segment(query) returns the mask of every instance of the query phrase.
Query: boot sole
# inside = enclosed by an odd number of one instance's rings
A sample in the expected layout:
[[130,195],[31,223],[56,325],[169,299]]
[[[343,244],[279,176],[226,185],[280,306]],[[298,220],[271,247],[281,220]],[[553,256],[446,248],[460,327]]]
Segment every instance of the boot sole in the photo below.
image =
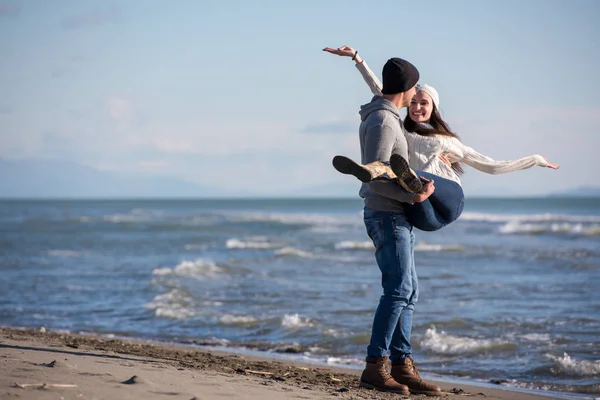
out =
[[370,172],[366,168],[347,157],[338,155],[334,157],[332,163],[335,169],[339,172],[345,174],[353,175],[363,183],[367,183],[372,181],[372,177]]
[[410,391],[406,390],[393,390],[382,388],[379,387],[372,384],[361,381],[359,385],[359,387],[360,387],[371,390],[375,390],[383,392],[396,393],[394,394],[410,395]]
[[407,161],[401,156],[397,154],[392,154],[390,161],[390,166],[392,170],[396,175],[399,183],[406,191],[413,193],[420,193],[423,189],[423,184],[411,171]]

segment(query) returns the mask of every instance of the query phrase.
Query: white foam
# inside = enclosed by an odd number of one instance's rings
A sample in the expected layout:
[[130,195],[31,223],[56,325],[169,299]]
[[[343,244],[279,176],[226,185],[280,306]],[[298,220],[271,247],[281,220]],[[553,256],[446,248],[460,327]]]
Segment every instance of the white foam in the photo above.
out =
[[267,241],[265,237],[264,240],[256,240],[242,241],[236,238],[233,238],[226,241],[226,247],[229,249],[269,249],[281,247],[285,245],[285,243],[281,243],[271,242]]
[[336,243],[334,247],[339,250],[373,250],[374,246],[372,242],[370,241],[341,241],[343,242]]
[[278,256],[294,256],[304,258],[314,258],[314,254],[310,252],[298,249],[291,247],[285,247],[275,251],[275,253],[274,254]]
[[230,221],[247,222],[275,222],[284,224],[303,225],[358,225],[362,224],[362,220],[357,215],[347,216],[332,216],[327,214],[313,213],[280,213],[258,212],[246,212],[242,213],[237,213],[226,216]]
[[592,215],[580,215],[558,214],[547,213],[539,214],[501,214],[487,213],[465,212],[460,216],[459,220],[464,221],[487,222],[496,222],[500,223],[513,222],[560,222],[583,223],[600,223],[600,216]]
[[524,223],[520,221],[510,221],[498,228],[499,232],[505,234],[531,234],[554,233],[559,233],[586,236],[593,236],[600,235],[600,225],[596,224],[586,225],[582,223],[572,223],[564,222],[560,223],[556,222],[552,223]]
[[116,223],[139,222],[149,221],[164,216],[164,210],[156,210],[135,208],[128,213],[119,213],[106,215],[102,218],[107,222]]
[[155,275],[168,275],[172,273],[173,273],[173,269],[168,267],[160,267],[162,268],[157,268],[153,269],[152,274]]
[[159,307],[155,309],[155,316],[160,317],[174,319],[185,319],[191,317],[195,315],[193,311],[184,308],[172,307]]
[[546,354],[546,357],[556,362],[556,368],[552,368],[554,373],[565,373],[578,376],[595,376],[600,374],[600,360],[593,361],[581,360],[577,360],[572,358],[565,352],[562,357],[557,357],[550,354]]
[[207,244],[187,244],[183,246],[185,250],[192,250],[205,249],[209,247],[209,245]]
[[423,252],[431,252],[454,251],[460,251],[464,250],[464,247],[459,245],[451,245],[431,244],[423,242],[417,242],[414,247],[414,251]]
[[219,318],[219,321],[224,324],[238,325],[243,324],[247,324],[251,323],[256,322],[256,318],[249,316],[238,316],[226,314]]
[[551,340],[550,335],[546,333],[544,334],[535,333],[532,333],[528,334],[520,335],[519,337],[523,340],[534,342],[540,342],[549,343]]
[[304,318],[299,316],[299,314],[287,314],[282,317],[281,324],[283,328],[291,330],[307,327],[314,326],[314,322],[308,318]]
[[116,223],[138,222],[139,222],[143,220],[143,219],[137,216],[129,214],[114,214],[110,215],[107,215],[102,218],[107,222]]
[[495,347],[507,345],[512,343],[499,340],[477,339],[449,335],[442,331],[438,333],[435,327],[428,328],[421,340],[421,346],[425,349],[427,349],[436,353],[447,354],[459,354],[489,349]]
[[198,279],[213,278],[217,276],[223,270],[213,262],[209,260],[198,259],[194,261],[183,261],[173,268],[165,267],[155,268],[152,272],[152,274],[161,276],[168,275],[190,276]]
[[362,365],[365,361],[357,358],[330,357],[329,356],[325,362],[329,365]]
[[[424,242],[417,242],[414,247],[414,251],[425,252],[457,251],[461,251],[464,250],[464,247],[457,245],[450,245],[432,244]],[[371,251],[375,248],[371,241],[343,241],[338,243],[334,247],[339,250],[367,250]]]
[[192,307],[193,305],[193,299],[178,289],[173,289],[171,291],[155,296],[153,300],[145,305],[145,308],[153,309],[156,317],[159,317],[175,319],[185,319],[194,316],[195,312]]

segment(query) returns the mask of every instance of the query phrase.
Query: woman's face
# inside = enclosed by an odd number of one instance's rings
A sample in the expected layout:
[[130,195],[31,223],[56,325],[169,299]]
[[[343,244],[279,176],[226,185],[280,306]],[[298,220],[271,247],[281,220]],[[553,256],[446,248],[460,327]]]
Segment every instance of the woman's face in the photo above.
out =
[[418,91],[414,97],[413,97],[409,106],[409,117],[415,122],[423,123],[428,122],[430,118],[433,110],[433,101],[429,95],[422,91]]

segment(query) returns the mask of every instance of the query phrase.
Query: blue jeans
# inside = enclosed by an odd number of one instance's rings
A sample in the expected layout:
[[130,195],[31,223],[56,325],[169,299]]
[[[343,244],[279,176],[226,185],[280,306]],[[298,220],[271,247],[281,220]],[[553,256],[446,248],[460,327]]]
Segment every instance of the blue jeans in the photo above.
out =
[[434,181],[435,190],[431,196],[423,202],[405,206],[405,211],[409,222],[416,228],[425,231],[433,231],[438,230],[455,221],[462,213],[464,206],[464,194],[461,185],[454,181],[442,178],[442,177],[425,172],[416,170],[415,173],[418,175]]
[[418,298],[418,281],[415,267],[413,250],[415,239],[412,227],[402,213],[386,212],[373,210],[365,207],[364,212],[364,222],[369,236],[375,247],[375,257],[382,275],[383,294],[380,299],[373,321],[370,343],[367,349],[367,356],[372,357],[379,357],[389,355],[392,362],[398,362],[412,355],[410,339],[414,306]]

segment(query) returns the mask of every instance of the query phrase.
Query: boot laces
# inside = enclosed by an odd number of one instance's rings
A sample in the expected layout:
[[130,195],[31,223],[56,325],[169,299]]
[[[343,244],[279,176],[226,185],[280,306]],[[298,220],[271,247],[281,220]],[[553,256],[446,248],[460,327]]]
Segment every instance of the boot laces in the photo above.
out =
[[383,377],[384,378],[384,382],[386,382],[393,378],[389,372],[388,371],[386,365],[386,363],[380,363],[379,366],[379,371]]
[[412,359],[413,358],[407,358],[408,362],[407,362],[409,366],[414,374],[419,380],[420,381],[422,381],[422,378],[421,378],[416,366],[415,365]]

